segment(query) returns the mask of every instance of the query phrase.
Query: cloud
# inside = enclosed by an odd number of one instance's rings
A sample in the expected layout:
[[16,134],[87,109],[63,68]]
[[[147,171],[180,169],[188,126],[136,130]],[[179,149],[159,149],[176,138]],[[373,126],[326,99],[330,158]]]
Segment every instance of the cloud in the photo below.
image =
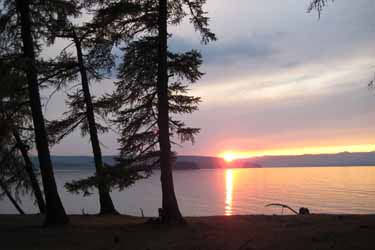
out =
[[271,44],[274,38],[271,37],[271,35],[255,35],[245,40],[238,40],[218,42],[214,42],[208,45],[203,45],[197,41],[191,40],[187,40],[181,37],[175,36],[170,41],[169,48],[173,51],[187,51],[191,49],[195,49],[200,50],[204,59],[204,63],[210,65],[217,65],[228,64],[244,60],[251,58],[257,58],[270,56],[278,52],[272,48]]
[[[192,86],[192,94],[202,96],[203,100],[199,111],[191,115],[183,117],[187,124],[203,129],[194,146],[186,145],[182,148],[175,148],[180,154],[196,154],[215,155],[226,149],[251,150],[348,145],[371,144],[375,129],[372,125],[375,121],[375,93],[368,90],[367,83],[375,71],[375,21],[373,17],[375,6],[374,0],[362,0],[358,1],[344,0],[336,1],[324,10],[322,18],[318,20],[317,13],[305,13],[310,0],[278,0],[260,1],[237,0],[230,3],[225,0],[209,0],[206,8],[211,18],[211,28],[217,35],[219,40],[206,46],[200,44],[200,37],[186,20],[180,27],[171,27],[169,32],[174,33],[169,45],[172,50],[179,51],[197,49],[202,52],[204,61],[202,69],[206,74],[198,83]],[[91,154],[87,139],[81,139],[77,136],[72,136],[52,151],[57,154]],[[117,150],[116,135],[112,133],[101,137],[107,148],[102,149],[107,154],[115,154]],[[111,79],[94,88],[99,91],[110,90]],[[54,107],[47,115],[52,116],[64,109],[56,103]]]
[[320,95],[313,95],[283,100],[279,102],[270,102],[254,100],[227,105],[215,105],[203,104],[200,112],[194,114],[191,118],[187,118],[187,122],[203,128],[197,140],[197,144],[192,147],[186,144],[182,152],[191,153],[206,152],[209,156],[228,149],[241,150],[262,150],[305,147],[372,144],[375,129],[372,125],[375,121],[375,110],[373,110],[375,103],[374,93],[370,91],[364,86],[358,86],[342,91],[328,93]]

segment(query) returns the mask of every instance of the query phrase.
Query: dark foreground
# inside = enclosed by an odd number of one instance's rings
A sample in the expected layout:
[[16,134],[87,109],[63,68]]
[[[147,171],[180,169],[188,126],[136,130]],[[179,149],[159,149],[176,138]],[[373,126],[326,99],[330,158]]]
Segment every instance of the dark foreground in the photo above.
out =
[[260,216],[202,217],[188,218],[188,225],[170,227],[161,225],[144,224],[145,219],[126,216],[101,217],[95,216],[71,216],[71,225],[64,228],[41,228],[42,217],[30,215],[26,216],[6,215],[0,215],[0,250],[22,249],[33,250],[120,250],[188,249],[238,250],[273,249],[302,249],[307,250],[342,249],[375,249],[375,215],[352,216],[334,215],[284,216]]

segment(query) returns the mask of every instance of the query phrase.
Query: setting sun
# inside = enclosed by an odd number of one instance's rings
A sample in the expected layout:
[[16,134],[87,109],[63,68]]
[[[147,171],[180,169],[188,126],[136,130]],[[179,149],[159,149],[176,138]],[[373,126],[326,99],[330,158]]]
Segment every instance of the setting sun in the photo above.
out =
[[235,158],[234,154],[230,152],[226,152],[228,153],[224,153],[223,156],[224,160],[227,162],[232,162]]

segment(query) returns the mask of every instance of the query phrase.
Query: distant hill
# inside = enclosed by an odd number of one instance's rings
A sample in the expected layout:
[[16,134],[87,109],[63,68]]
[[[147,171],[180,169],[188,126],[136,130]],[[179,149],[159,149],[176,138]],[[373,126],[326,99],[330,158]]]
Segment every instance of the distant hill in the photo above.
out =
[[[72,168],[80,168],[78,169],[87,168],[93,168],[94,166],[94,158],[90,156],[52,156],[52,161],[54,166],[58,168],[65,168],[63,169]],[[113,156],[103,156],[103,161],[108,164],[112,165],[116,162],[115,161]],[[38,161],[37,157],[33,157],[32,160],[34,164],[38,165]]]
[[198,156],[178,156],[177,161],[177,163],[182,161],[187,162],[191,162],[196,163],[198,167],[202,169],[221,168],[254,168],[261,167],[258,163],[254,162],[243,161],[243,160],[234,161],[230,163],[225,162],[222,158],[218,157]]
[[[292,156],[269,156],[257,157],[246,159],[237,160],[230,163],[225,162],[222,158],[217,157],[197,156],[178,156],[175,166],[176,170],[195,169],[231,168],[247,168],[270,167],[301,167],[324,166],[375,166],[375,152],[363,153],[353,153],[343,152],[345,153],[331,154],[308,155]],[[54,166],[58,168],[71,169],[94,168],[94,161],[92,156],[53,156],[52,159]],[[114,156],[104,156],[103,159],[105,163],[112,165],[115,163]],[[37,164],[37,158],[33,157],[34,164]]]
[[375,152],[357,153],[342,152],[344,153],[332,154],[306,155],[294,156],[271,156],[255,157],[250,159],[242,160],[247,162],[250,164],[255,163],[259,164],[263,166],[272,167],[285,167],[308,166],[375,166]]
[[[67,169],[86,169],[84,168],[93,169],[94,167],[94,161],[93,157],[89,156],[52,156],[52,160],[53,164],[56,168]],[[199,165],[194,161],[186,161],[178,159],[175,165],[175,169],[181,170],[194,169],[200,169]],[[115,156],[103,156],[104,163],[111,165],[115,164]],[[33,157],[32,160],[35,165],[38,165],[38,159],[35,157]]]

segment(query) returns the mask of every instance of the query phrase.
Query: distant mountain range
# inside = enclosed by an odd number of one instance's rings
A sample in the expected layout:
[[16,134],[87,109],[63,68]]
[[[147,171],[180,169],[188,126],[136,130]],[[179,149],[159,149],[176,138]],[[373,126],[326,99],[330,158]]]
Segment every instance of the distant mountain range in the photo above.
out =
[[310,166],[375,166],[375,152],[356,153],[342,152],[344,153],[332,154],[304,155],[296,156],[272,156],[254,157],[245,161],[250,164],[255,163],[262,165],[260,166],[275,167],[287,167]]
[[[196,156],[178,156],[175,166],[175,169],[181,170],[188,169],[201,169],[224,168],[248,168],[271,167],[301,167],[324,166],[375,166],[375,152],[361,153],[355,153],[343,152],[345,153],[331,154],[305,155],[295,156],[269,156],[257,157],[246,159],[242,159],[227,163],[223,159],[218,157]],[[56,168],[71,169],[94,168],[94,161],[92,156],[52,156],[52,160]],[[111,165],[115,164],[114,156],[104,156],[103,158],[104,162]],[[33,160],[37,165],[37,158],[33,156]]]

